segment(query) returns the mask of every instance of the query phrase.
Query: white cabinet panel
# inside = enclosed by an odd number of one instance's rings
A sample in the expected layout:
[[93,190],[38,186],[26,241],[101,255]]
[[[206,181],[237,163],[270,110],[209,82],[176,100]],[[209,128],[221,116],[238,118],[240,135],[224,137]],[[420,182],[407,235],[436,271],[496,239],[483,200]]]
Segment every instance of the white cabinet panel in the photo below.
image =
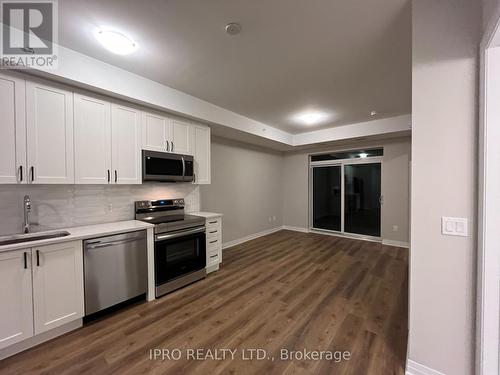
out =
[[32,284],[31,265],[31,249],[22,250],[2,253],[0,255],[0,344],[1,349],[30,337],[33,336]]
[[0,183],[26,183],[26,133],[25,110],[25,81],[18,78],[4,75],[0,75],[0,112],[1,116],[0,127]]
[[211,168],[210,128],[205,126],[194,125],[193,128],[194,145],[195,183],[198,184],[210,184],[211,178],[211,173],[210,166]]
[[112,112],[111,116],[112,130],[112,166],[113,170],[112,181],[119,184],[142,184],[141,159],[141,132],[140,111],[134,108],[124,106],[116,104],[112,104]]
[[191,144],[190,130],[191,124],[181,121],[177,120],[173,120],[171,124],[171,151],[178,154],[182,154],[193,155],[193,148]]
[[82,241],[75,241],[32,248],[33,280],[34,322],[35,334],[41,333],[83,317],[84,311],[83,268]]
[[111,105],[109,102],[92,97],[75,94],[74,100],[75,122],[75,184],[108,184],[111,180]]
[[169,120],[165,117],[151,113],[143,112],[142,115],[142,149],[155,151],[159,151],[163,152],[167,150],[167,139],[170,135],[166,133],[169,131]]
[[26,86],[27,155],[29,171],[29,182],[46,184],[57,183],[74,183],[73,123],[73,93],[53,86],[49,86],[35,82],[27,81]]

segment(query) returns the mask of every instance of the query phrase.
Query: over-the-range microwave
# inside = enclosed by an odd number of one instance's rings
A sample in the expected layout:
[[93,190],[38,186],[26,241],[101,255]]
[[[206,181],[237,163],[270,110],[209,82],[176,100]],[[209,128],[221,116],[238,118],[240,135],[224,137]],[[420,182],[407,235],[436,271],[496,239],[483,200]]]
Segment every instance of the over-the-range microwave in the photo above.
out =
[[143,150],[142,153],[142,173],[143,181],[179,182],[189,182],[193,181],[194,175],[194,158],[190,155],[185,155],[162,152]]

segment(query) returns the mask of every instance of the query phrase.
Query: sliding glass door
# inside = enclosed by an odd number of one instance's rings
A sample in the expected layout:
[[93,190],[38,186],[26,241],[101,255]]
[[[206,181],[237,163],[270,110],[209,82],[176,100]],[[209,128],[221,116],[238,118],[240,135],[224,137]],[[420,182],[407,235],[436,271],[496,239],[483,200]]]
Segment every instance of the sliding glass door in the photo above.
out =
[[381,163],[371,163],[369,164],[353,164],[344,166],[344,177],[345,175],[344,190],[345,207],[344,214],[344,232],[380,237],[381,217]]
[[341,191],[342,175],[341,166],[326,166],[322,167],[317,167],[313,168],[312,176],[314,193],[313,192],[312,207],[313,224],[314,228],[336,231],[341,231],[341,226],[342,216],[341,209],[342,195]]
[[310,193],[311,219],[310,224],[313,229],[325,230],[374,237],[381,237],[381,163],[375,160],[369,161],[353,160],[341,160],[336,162],[328,163],[323,162],[311,164],[310,172]]

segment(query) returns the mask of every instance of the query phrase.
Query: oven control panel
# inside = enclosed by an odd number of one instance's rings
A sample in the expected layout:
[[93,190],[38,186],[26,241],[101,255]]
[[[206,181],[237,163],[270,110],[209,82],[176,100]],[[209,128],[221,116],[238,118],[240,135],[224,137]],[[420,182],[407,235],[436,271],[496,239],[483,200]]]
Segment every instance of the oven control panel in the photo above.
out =
[[163,208],[167,207],[183,209],[185,204],[183,197],[176,199],[164,199],[154,200],[136,201],[135,206],[136,210],[150,209],[159,208]]

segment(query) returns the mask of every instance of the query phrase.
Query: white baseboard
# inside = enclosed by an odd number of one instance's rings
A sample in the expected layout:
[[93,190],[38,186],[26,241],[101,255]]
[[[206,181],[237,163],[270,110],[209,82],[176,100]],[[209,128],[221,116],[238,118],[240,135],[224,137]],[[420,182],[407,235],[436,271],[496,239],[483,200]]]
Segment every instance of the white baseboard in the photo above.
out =
[[445,374],[436,370],[435,370],[411,360],[407,361],[406,375],[445,375]]
[[269,234],[282,230],[282,226],[278,226],[278,227],[263,231],[253,234],[234,240],[223,243],[222,248],[224,249],[232,247],[249,241]]
[[310,232],[308,228],[300,227],[291,226],[283,225],[282,228],[284,230],[296,231],[297,232],[308,233]]
[[404,241],[391,240],[387,239],[383,239],[382,242],[383,245],[393,246],[398,247],[405,248],[409,248],[409,243]]
[[[253,234],[234,240],[223,243],[222,249],[229,248],[246,242],[281,230],[286,230],[304,233],[314,233],[335,236],[368,241],[375,242],[380,242],[380,240],[360,237],[353,235],[344,234],[336,233],[329,233],[321,231],[312,231],[308,228],[291,226],[283,225],[267,230],[263,231]],[[382,240],[382,244],[390,246],[402,247],[403,248],[409,248],[409,243],[407,242],[391,240],[386,240]]]

